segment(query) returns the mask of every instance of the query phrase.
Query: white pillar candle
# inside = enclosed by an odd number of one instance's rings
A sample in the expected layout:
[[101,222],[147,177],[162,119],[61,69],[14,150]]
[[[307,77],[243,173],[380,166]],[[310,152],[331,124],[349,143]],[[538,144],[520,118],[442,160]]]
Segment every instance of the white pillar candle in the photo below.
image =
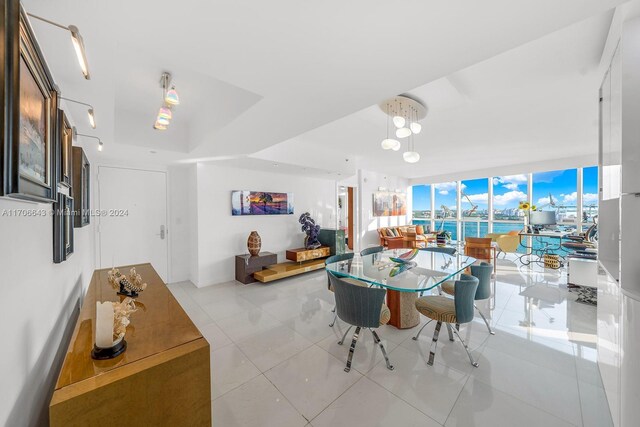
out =
[[109,348],[113,346],[113,336],[114,314],[113,306],[111,302],[96,302],[96,338],[95,342],[97,347],[102,348]]

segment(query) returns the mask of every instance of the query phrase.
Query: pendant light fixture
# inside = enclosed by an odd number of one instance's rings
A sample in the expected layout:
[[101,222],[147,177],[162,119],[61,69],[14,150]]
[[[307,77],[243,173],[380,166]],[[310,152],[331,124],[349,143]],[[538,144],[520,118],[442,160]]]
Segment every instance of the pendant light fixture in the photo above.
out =
[[73,46],[82,72],[86,80],[90,80],[90,74],[86,55],[86,51],[82,37],[77,27],[74,25],[65,26],[55,22],[27,12],[27,15],[33,18],[70,32]]
[[[399,151],[402,145],[398,139],[403,139],[407,141],[407,149],[403,154],[403,159],[409,163],[417,163],[420,159],[420,154],[415,151],[415,144],[414,140],[415,136],[421,132],[423,126],[418,122],[427,116],[427,107],[420,101],[407,95],[400,95],[385,101],[379,105],[381,109],[387,116],[387,137],[381,143],[382,149],[389,150]],[[396,139],[389,137],[389,118],[395,127],[395,135]]]
[[160,81],[160,85],[162,89],[163,103],[158,112],[155,123],[153,127],[154,129],[163,131],[167,129],[173,116],[172,111],[172,107],[180,103],[178,94],[174,85],[171,84],[171,76],[168,72],[164,72],[161,77]]
[[[387,138],[382,141],[381,145],[384,150],[390,150],[397,151],[399,150],[401,146],[400,142],[394,139],[390,138],[389,137],[389,127],[390,115],[387,115]],[[394,118],[394,125],[395,123],[395,116]]]

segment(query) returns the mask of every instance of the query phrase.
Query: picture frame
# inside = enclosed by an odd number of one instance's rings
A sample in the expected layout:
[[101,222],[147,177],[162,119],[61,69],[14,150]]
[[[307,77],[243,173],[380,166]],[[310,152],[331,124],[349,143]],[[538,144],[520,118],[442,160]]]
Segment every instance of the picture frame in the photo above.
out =
[[53,259],[54,263],[61,263],[67,260],[74,252],[74,228],[73,223],[74,199],[59,191],[57,196],[58,200],[53,205],[53,229],[54,233],[53,244]]
[[74,210],[73,215],[74,223],[74,227],[80,228],[90,224],[90,175],[91,171],[90,164],[82,148],[80,147],[72,147],[73,169],[73,174],[72,187],[74,202]]
[[6,0],[0,11],[0,19],[2,23],[0,38],[5,42],[0,45],[0,60],[5,66],[0,71],[0,95],[3,99],[2,110],[0,117],[0,131],[3,137],[0,148],[0,195],[37,202],[47,203],[56,201],[57,187],[56,153],[55,148],[58,131],[58,91],[35,37],[26,14],[18,0]]
[[73,131],[63,110],[59,109],[58,112],[58,135],[57,148],[56,153],[60,156],[56,159],[57,181],[58,185],[68,188],[72,188],[73,164],[72,146],[73,138]]
[[406,215],[407,211],[406,193],[383,191],[373,192],[373,207],[372,211],[374,217],[401,216]]
[[294,212],[293,193],[279,192],[271,192],[244,190],[234,190],[231,194],[231,212],[232,216],[245,216],[258,215],[262,216],[273,215],[292,215]]

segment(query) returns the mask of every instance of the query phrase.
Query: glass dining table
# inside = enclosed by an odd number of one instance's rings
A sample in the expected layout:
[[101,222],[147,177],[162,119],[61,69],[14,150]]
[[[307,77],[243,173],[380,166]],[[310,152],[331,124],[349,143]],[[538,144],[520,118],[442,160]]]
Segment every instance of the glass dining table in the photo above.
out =
[[477,259],[462,254],[450,255],[443,253],[422,250],[418,251],[417,255],[403,266],[391,259],[406,253],[407,249],[394,249],[354,258],[353,260],[330,263],[326,265],[326,269],[337,276],[355,279],[387,289],[387,303],[391,312],[390,324],[402,329],[414,327],[420,323],[419,313],[415,309],[415,301],[419,293],[430,291],[442,283],[451,279],[474,263]]

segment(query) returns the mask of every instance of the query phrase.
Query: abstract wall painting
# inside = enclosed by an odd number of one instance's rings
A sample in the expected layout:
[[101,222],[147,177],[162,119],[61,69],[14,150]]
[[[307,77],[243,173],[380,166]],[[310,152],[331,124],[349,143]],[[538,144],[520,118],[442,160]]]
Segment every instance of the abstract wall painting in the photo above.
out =
[[294,213],[293,202],[293,193],[282,193],[242,190],[238,191],[232,191],[232,216],[259,215],[288,215]]
[[403,216],[407,214],[406,199],[406,193],[401,193],[382,191],[373,192],[373,213],[374,217],[393,216]]

